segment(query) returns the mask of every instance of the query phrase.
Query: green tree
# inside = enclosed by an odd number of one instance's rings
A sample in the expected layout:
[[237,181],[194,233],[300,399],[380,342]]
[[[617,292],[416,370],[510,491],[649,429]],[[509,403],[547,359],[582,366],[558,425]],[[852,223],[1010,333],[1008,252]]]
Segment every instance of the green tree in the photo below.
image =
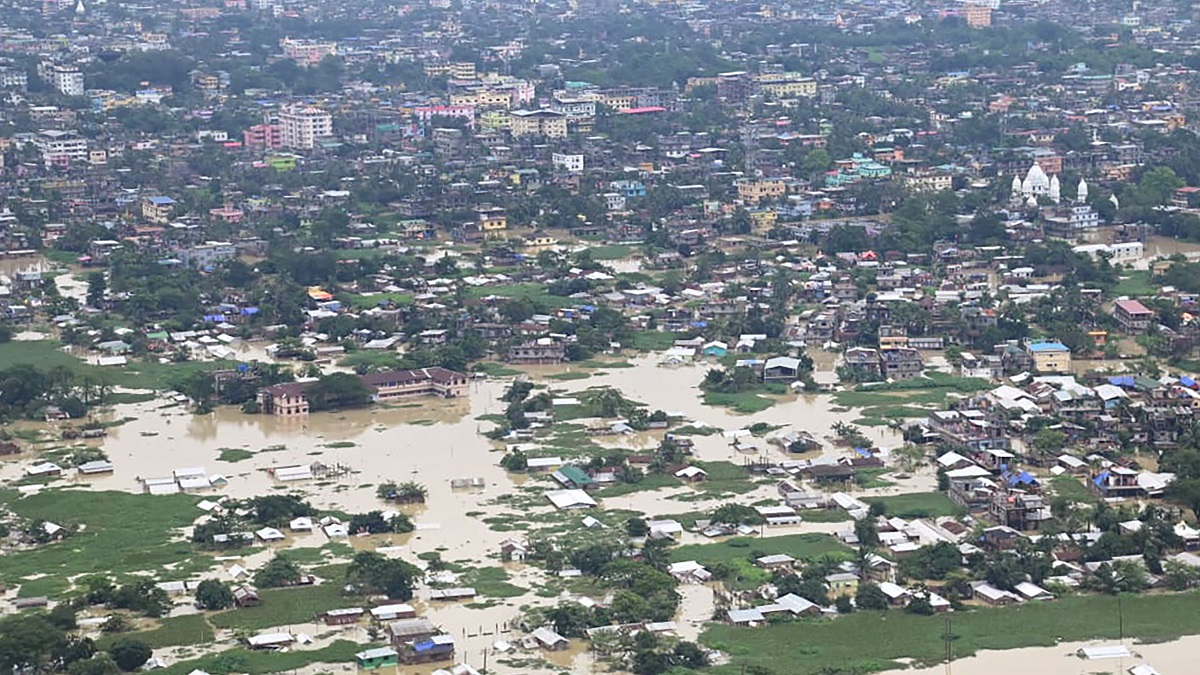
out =
[[869,610],[886,610],[888,607],[888,598],[878,586],[874,584],[863,584],[858,587],[855,599],[855,603],[858,609]]
[[414,584],[421,574],[421,570],[412,564],[402,560],[388,558],[375,552],[365,551],[357,554],[347,568],[346,577],[347,583],[365,593],[382,593],[391,598],[407,601],[413,597]]
[[125,672],[131,672],[138,669],[148,661],[152,655],[152,650],[145,642],[132,638],[120,638],[107,650],[118,667]]
[[300,579],[301,573],[299,568],[291,559],[284,555],[276,555],[254,575],[254,585],[259,588],[272,588],[292,585]]
[[235,597],[227,584],[211,579],[205,579],[198,584],[195,593],[195,605],[201,609],[208,610],[216,610],[225,609],[234,605]]
[[113,659],[111,655],[106,652],[101,652],[89,658],[75,661],[71,663],[67,669],[68,675],[116,675],[120,672],[120,668]]

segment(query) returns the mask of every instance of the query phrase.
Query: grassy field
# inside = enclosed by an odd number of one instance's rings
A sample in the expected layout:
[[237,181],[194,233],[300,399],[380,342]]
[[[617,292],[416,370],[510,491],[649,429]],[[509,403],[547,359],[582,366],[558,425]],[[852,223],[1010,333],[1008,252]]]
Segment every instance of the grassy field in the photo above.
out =
[[[158,627],[151,630],[136,632],[126,636],[143,641],[153,649],[165,648],[173,646],[187,646],[209,644],[216,638],[214,632],[203,614],[193,614],[161,619]],[[98,642],[102,648],[125,635],[106,635]]]
[[1090,491],[1079,478],[1069,475],[1054,476],[1050,481],[1050,486],[1056,495],[1068,498],[1074,501],[1090,503],[1096,501],[1096,495]]
[[254,456],[253,452],[240,448],[219,448],[218,461],[230,463],[234,463],[250,459]]
[[211,616],[211,624],[219,628],[257,630],[300,623],[311,622],[316,614],[332,609],[354,606],[358,600],[342,596],[340,583],[327,583],[312,586],[268,589],[259,590],[260,606],[224,611]]
[[597,497],[602,498],[615,497],[636,492],[655,490],[680,486],[681,482],[673,476],[658,474],[646,475],[639,483],[618,483],[604,487],[596,492]]
[[751,491],[756,487],[749,474],[743,467],[727,461],[717,461],[713,462],[691,462],[707,472],[705,481],[690,484],[697,490],[710,493],[742,493]]
[[863,500],[869,503],[881,503],[885,505],[887,515],[905,518],[921,518],[958,515],[963,511],[956,505],[942,492],[927,492],[868,498]]
[[671,549],[671,560],[675,562],[691,560],[707,565],[748,558],[753,552],[756,557],[774,554],[787,554],[798,559],[814,559],[827,554],[850,554],[851,550],[831,535],[809,533],[772,537],[737,537],[710,544],[690,544]]
[[634,334],[631,346],[633,349],[641,351],[659,351],[664,350],[672,346],[677,337],[672,333],[655,330],[645,330]]
[[703,397],[704,404],[716,407],[727,407],[740,414],[754,414],[770,408],[775,405],[776,401],[753,392],[724,393],[716,392],[704,392]]
[[380,645],[374,644],[359,644],[346,640],[338,640],[323,648],[310,650],[295,649],[284,652],[254,651],[243,648],[231,649],[194,659],[179,662],[157,671],[163,675],[186,675],[197,669],[214,675],[227,675],[234,673],[249,675],[264,675],[297,670],[316,663],[348,664],[352,662],[356,653]]
[[1149,296],[1154,295],[1159,291],[1158,287],[1154,284],[1149,270],[1126,271],[1119,279],[1118,283],[1113,290],[1113,296]]
[[463,585],[474,587],[479,594],[486,598],[504,598],[517,597],[526,593],[529,589],[511,584],[506,569],[499,567],[487,567],[483,568],[473,568],[463,578]]
[[633,252],[633,248],[629,246],[617,244],[611,245],[603,245],[591,247],[587,249],[593,260],[600,261],[616,260],[630,257]]
[[[733,663],[707,671],[720,675],[734,675],[753,665],[776,675],[816,675],[829,672],[864,673],[903,667],[897,660],[910,658],[921,664],[939,664],[945,651],[943,618],[919,616],[900,612],[861,612],[831,620],[808,620],[756,629],[742,629],[724,625],[711,625],[701,637],[704,644],[730,653]],[[954,657],[963,658],[984,649],[1007,649],[1032,646],[1053,646],[1058,641],[1119,638],[1118,599],[1110,596],[1076,596],[1045,603],[1031,603],[1016,607],[978,609],[953,614]],[[1200,632],[1200,613],[1195,611],[1200,593],[1173,595],[1128,596],[1121,598],[1125,636],[1147,641],[1162,641]]]
[[548,293],[546,284],[529,282],[503,285],[474,287],[466,288],[466,298],[475,300],[491,296],[507,298],[519,298],[529,301],[539,308],[544,309],[549,309],[572,306],[576,301],[568,297],[552,295]]
[[514,377],[523,374],[522,371],[511,368],[501,363],[493,362],[480,362],[471,367],[474,372],[481,372],[493,377]]
[[377,293],[369,295],[355,294],[339,294],[338,299],[358,309],[370,309],[376,307],[381,303],[392,302],[399,306],[411,305],[414,301],[413,295],[406,293]]
[[568,381],[586,379],[593,377],[591,373],[576,371],[566,371],[568,372],[557,373],[546,375],[545,379],[557,381]]
[[107,384],[139,389],[170,390],[174,382],[194,372],[236,366],[234,361],[213,361],[174,363],[161,363],[145,361],[131,361],[127,366],[113,367],[102,367],[92,365],[63,351],[61,343],[52,340],[0,342],[0,369],[20,364],[32,365],[42,370],[61,365],[77,375],[89,375]]
[[39,573],[61,579],[72,575],[99,573],[117,575],[147,570],[155,571],[163,565],[186,562],[193,566],[207,567],[207,556],[197,555],[190,543],[170,541],[174,531],[191,524],[200,513],[194,506],[200,499],[185,495],[158,496],[138,495],[120,492],[97,492],[70,490],[50,490],[18,499],[14,492],[0,492],[0,503],[20,517],[50,521],[68,528],[84,527],[62,541],[5,556],[0,571],[9,582]]

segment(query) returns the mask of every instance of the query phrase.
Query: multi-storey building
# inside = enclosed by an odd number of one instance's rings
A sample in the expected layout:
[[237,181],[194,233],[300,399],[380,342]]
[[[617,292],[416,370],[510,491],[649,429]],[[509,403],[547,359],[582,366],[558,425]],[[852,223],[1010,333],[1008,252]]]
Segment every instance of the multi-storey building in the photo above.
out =
[[315,107],[293,107],[285,109],[280,115],[279,119],[282,130],[282,147],[305,150],[310,150],[316,147],[319,141],[332,136],[332,116],[327,112]]

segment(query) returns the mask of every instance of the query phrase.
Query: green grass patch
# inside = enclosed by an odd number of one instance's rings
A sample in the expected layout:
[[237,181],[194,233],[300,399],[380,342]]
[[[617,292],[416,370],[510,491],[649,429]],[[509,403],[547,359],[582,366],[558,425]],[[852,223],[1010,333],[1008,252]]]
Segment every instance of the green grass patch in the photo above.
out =
[[250,459],[254,456],[254,452],[241,448],[219,448],[218,460],[223,462],[234,463]]
[[340,578],[320,585],[287,588],[263,589],[259,591],[261,602],[260,606],[229,610],[212,615],[210,619],[211,623],[218,628],[256,630],[312,621],[318,613],[332,609],[353,606],[362,600],[342,596]]
[[718,427],[706,426],[685,425],[671,430],[672,434],[678,436],[701,436],[705,437],[715,435],[722,432]]
[[753,391],[749,392],[728,393],[716,392],[705,392],[703,396],[703,404],[718,407],[727,407],[740,414],[754,414],[770,408],[776,404],[775,400],[761,396]]
[[1061,475],[1055,477],[1050,480],[1050,485],[1054,493],[1059,496],[1064,497],[1076,502],[1092,503],[1098,500],[1096,495],[1089,490],[1078,477],[1067,475]]
[[827,555],[849,556],[853,551],[831,535],[818,533],[807,533],[770,537],[737,537],[714,543],[684,545],[671,550],[670,557],[673,562],[695,560],[704,565],[712,565],[776,554],[786,554],[798,559],[811,560]]
[[960,515],[963,510],[956,505],[942,492],[928,492],[926,493],[915,493],[881,497],[868,497],[863,500],[869,503],[882,503],[886,508],[886,515],[904,518],[923,518]]
[[356,447],[358,445],[352,441],[334,441],[322,445],[323,448],[339,449]]
[[706,493],[735,493],[739,494],[752,491],[756,486],[746,468],[727,461],[716,461],[712,462],[693,462],[694,465],[706,471],[707,475],[706,479],[698,483],[690,483],[695,488]]
[[624,245],[615,244],[613,245],[602,245],[588,248],[587,251],[593,260],[600,261],[606,261],[622,259],[630,257],[633,252],[632,247]]
[[566,371],[568,372],[557,373],[546,375],[544,379],[559,381],[569,381],[585,379],[592,377],[591,373],[576,371]]
[[888,487],[895,485],[895,483],[882,477],[890,473],[890,469],[882,468],[861,470],[856,472],[854,480],[856,485],[865,489]]
[[525,594],[529,589],[509,583],[507,570],[500,567],[487,567],[473,569],[464,576],[463,583],[475,588],[479,595],[489,598],[504,598],[517,597]]
[[583,368],[598,369],[623,369],[636,367],[628,361],[609,361],[594,359],[588,359],[583,361],[574,362],[575,366]]
[[103,648],[122,637],[129,637],[143,641],[153,649],[167,648],[174,646],[188,646],[209,644],[215,640],[215,633],[202,613],[165,618],[160,621],[158,627],[150,630],[137,632],[126,635],[107,635],[98,642]]
[[13,553],[4,557],[3,572],[8,581],[39,574],[65,578],[75,575],[100,573],[116,575],[156,569],[164,565],[189,561],[204,565],[207,556],[197,554],[190,543],[171,541],[175,531],[191,524],[200,513],[195,507],[198,498],[185,495],[155,496],[108,491],[51,490],[17,499],[14,492],[0,492],[0,502],[19,517],[51,521],[68,528],[84,526],[61,542]]
[[401,306],[411,305],[414,301],[414,295],[406,293],[386,293],[362,294],[340,293],[337,298],[358,309],[370,309],[378,306],[382,303],[392,302]]
[[[778,675],[816,675],[829,672],[862,673],[904,667],[898,660],[911,658],[918,665],[940,664],[945,652],[943,617],[925,617],[898,611],[886,612],[860,612],[830,620],[805,620],[752,629],[713,624],[701,635],[703,644],[730,653],[732,663],[709,670],[718,675],[733,675],[752,665]],[[1051,647],[1062,641],[1119,638],[1123,627],[1124,637],[1155,643],[1200,633],[1200,613],[1195,611],[1200,593],[1112,597],[1095,595],[1067,597],[1050,602],[955,612],[952,630],[955,659],[985,651],[1038,646]],[[1118,622],[1118,602],[1124,619]]]
[[465,294],[468,299],[478,300],[485,297],[494,296],[506,298],[520,298],[530,302],[540,309],[551,309],[571,306],[576,302],[568,297],[551,295],[546,284],[533,282],[525,282],[504,285],[473,287],[465,289]]
[[1152,296],[1157,294],[1159,290],[1158,286],[1153,282],[1150,270],[1137,270],[1135,271],[1127,271],[1122,274],[1112,292],[1112,296]]
[[349,353],[338,360],[338,365],[347,368],[355,368],[361,366],[371,368],[398,368],[400,364],[400,357],[396,352],[385,350],[366,350]]
[[604,487],[596,492],[596,496],[602,498],[615,497],[642,491],[649,491],[680,486],[681,482],[673,476],[658,474],[646,475],[639,483],[618,483]]
[[805,522],[819,523],[844,522],[853,520],[849,513],[841,509],[834,508],[832,509],[806,509],[799,512]]
[[310,650],[294,649],[285,652],[255,651],[239,647],[194,659],[176,663],[159,671],[163,675],[186,675],[194,670],[199,670],[216,675],[227,675],[234,673],[249,675],[265,675],[298,670],[315,663],[351,663],[356,653],[380,645],[376,644],[360,644],[346,640],[338,640],[323,648]]
[[501,363],[484,361],[476,364],[471,368],[476,372],[481,372],[492,377],[515,377],[524,373],[519,370],[511,368]]
[[659,351],[667,349],[673,345],[676,337],[673,333],[655,330],[645,330],[634,334],[632,342],[629,346],[638,351]]
[[[104,384],[134,389],[172,390],[172,384],[196,372],[205,372],[220,368],[229,368],[235,365],[234,361],[176,362],[163,363],[131,360],[127,365],[118,367],[102,367],[92,365],[63,351],[61,342],[53,340],[13,341],[0,344],[0,369],[19,364],[32,365],[44,371],[60,365],[79,377],[86,375]],[[123,395],[116,402],[138,400]]]

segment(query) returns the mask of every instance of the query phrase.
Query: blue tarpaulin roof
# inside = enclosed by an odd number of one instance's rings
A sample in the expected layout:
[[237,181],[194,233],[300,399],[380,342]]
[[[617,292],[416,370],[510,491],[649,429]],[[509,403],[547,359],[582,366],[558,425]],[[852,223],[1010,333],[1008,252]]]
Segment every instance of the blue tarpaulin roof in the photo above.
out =
[[1196,388],[1197,384],[1196,380],[1191,377],[1187,376],[1180,376],[1180,383],[1184,386],[1190,388]]
[[1133,376],[1113,376],[1108,378],[1108,382],[1114,386],[1123,387],[1128,387],[1132,388],[1135,384],[1135,380]]

